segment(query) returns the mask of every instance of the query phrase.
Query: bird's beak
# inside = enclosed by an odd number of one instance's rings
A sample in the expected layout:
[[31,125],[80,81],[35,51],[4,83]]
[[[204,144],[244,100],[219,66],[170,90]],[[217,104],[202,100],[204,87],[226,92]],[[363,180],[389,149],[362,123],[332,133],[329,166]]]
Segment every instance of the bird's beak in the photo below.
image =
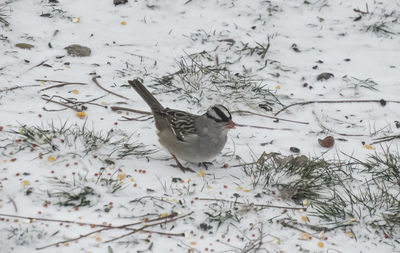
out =
[[236,124],[231,120],[229,120],[225,126],[226,128],[230,129],[234,129]]

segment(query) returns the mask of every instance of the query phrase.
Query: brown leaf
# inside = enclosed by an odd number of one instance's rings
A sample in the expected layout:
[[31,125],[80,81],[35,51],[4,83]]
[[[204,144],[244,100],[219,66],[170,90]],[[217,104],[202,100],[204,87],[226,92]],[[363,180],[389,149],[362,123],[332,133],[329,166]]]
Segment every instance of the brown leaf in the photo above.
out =
[[18,43],[14,45],[16,46],[16,47],[24,49],[29,49],[29,50],[34,47],[33,45],[26,43]]
[[327,80],[334,77],[335,76],[331,73],[325,72],[326,73],[322,73],[317,76],[317,81],[322,81]]
[[330,136],[328,136],[323,139],[318,139],[319,144],[323,147],[328,148],[332,147],[334,144],[334,137]]

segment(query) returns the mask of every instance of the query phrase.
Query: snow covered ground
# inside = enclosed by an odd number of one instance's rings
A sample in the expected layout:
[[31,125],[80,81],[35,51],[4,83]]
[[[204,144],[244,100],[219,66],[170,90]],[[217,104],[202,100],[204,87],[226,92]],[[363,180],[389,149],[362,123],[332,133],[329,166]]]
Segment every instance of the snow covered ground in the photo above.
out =
[[[239,0],[131,1],[115,6],[111,0],[29,1],[9,0],[0,2],[0,116],[0,252],[340,252],[399,252],[400,200],[398,139],[400,124],[400,3],[396,1],[337,1],[333,0],[305,1],[245,1]],[[126,81],[141,78],[163,105],[200,114],[216,103],[225,104],[233,113],[233,121],[242,125],[231,131],[225,149],[207,169],[196,164],[187,164],[198,173],[185,173],[171,166],[173,159],[159,146],[152,118],[147,115],[123,110],[113,111],[112,106],[149,111],[147,106]],[[65,47],[76,44],[90,48],[90,56],[79,57],[69,55]],[[307,164],[316,169],[307,174],[302,163],[289,156],[308,156]],[[317,140],[327,136],[335,137],[334,147],[323,148]],[[388,136],[394,139],[375,143]],[[285,161],[302,171],[289,168]],[[309,101],[313,103],[285,106]]]

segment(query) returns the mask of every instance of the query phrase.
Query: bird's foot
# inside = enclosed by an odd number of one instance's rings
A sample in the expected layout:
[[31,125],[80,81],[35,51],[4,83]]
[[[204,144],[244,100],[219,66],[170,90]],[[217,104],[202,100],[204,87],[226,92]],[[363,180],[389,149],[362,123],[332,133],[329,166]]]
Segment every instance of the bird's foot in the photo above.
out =
[[174,167],[180,168],[184,173],[187,171],[195,173],[195,171],[188,167],[183,166],[176,157],[176,156],[172,154],[172,155],[176,162],[176,165],[171,165]]
[[204,166],[206,170],[208,170],[208,166],[209,166],[214,164],[211,162],[200,162],[199,164],[199,168],[200,166]]

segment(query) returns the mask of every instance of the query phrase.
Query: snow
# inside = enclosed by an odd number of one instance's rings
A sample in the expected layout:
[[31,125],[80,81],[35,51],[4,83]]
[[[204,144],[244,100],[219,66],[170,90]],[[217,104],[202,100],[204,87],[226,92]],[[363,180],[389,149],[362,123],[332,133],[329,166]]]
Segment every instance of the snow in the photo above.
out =
[[[150,219],[174,212],[183,215],[193,212],[190,216],[149,230],[171,233],[186,233],[184,237],[157,234],[137,233],[115,242],[103,242],[129,232],[121,229],[107,230],[70,243],[46,248],[43,252],[199,252],[397,252],[400,248],[397,238],[387,238],[363,225],[352,227],[357,240],[341,229],[326,232],[320,241],[317,232],[312,240],[299,239],[302,233],[278,223],[277,219],[292,218],[301,223],[304,215],[314,224],[322,222],[305,211],[270,208],[258,210],[253,206],[243,205],[239,221],[232,218],[221,225],[210,221],[205,213],[215,208],[228,211],[232,209],[232,202],[200,200],[214,198],[235,201],[234,193],[239,194],[238,202],[296,207],[302,206],[273,194],[274,188],[266,190],[259,186],[253,189],[251,180],[238,165],[241,159],[250,163],[264,152],[290,155],[289,147],[298,147],[304,156],[335,158],[344,153],[362,159],[375,152],[381,152],[386,146],[373,145],[375,149],[366,149],[363,143],[370,144],[379,136],[399,134],[393,122],[400,119],[400,103],[344,103],[299,105],[282,112],[276,117],[310,123],[300,124],[256,116],[233,114],[234,121],[240,124],[254,125],[275,128],[271,130],[258,128],[240,127],[230,131],[226,147],[207,170],[196,164],[187,164],[200,173],[185,173],[169,165],[174,162],[158,142],[153,121],[123,121],[122,116],[137,117],[141,114],[112,112],[110,105],[149,111],[147,105],[127,84],[128,79],[141,78],[149,89],[156,87],[157,79],[179,70],[179,61],[206,50],[212,57],[211,61],[201,59],[205,65],[215,64],[216,59],[233,73],[243,75],[247,72],[252,79],[277,96],[284,105],[313,100],[344,100],[381,99],[398,101],[400,90],[400,40],[399,1],[308,1],[244,1],[240,0],[202,1],[132,1],[115,7],[112,1],[72,0],[52,4],[47,1],[13,1],[2,2],[10,26],[2,26],[0,33],[0,126],[4,127],[0,134],[0,218],[5,214],[119,226],[140,221],[146,214]],[[83,156],[84,141],[68,133],[62,137],[70,143],[62,143],[59,136],[54,142],[61,148],[39,158],[39,150],[18,150],[17,136],[10,131],[20,131],[21,126],[51,128],[52,123],[58,128],[66,122],[71,129],[85,128],[103,136],[113,128],[116,140],[131,135],[131,143],[146,145],[138,149],[149,153],[118,158],[116,153],[111,155],[113,164],[104,161],[115,147],[109,143],[97,146],[95,151]],[[8,222],[0,219],[0,252],[31,252],[37,248],[94,231],[90,226],[38,220],[30,225],[27,220],[10,218]],[[198,78],[204,89],[192,90],[190,98],[180,91],[158,86],[154,93],[163,105],[200,114],[213,104],[222,103],[232,110],[246,110],[271,116],[281,108],[276,102],[271,113],[258,107],[266,100],[244,91],[244,99],[231,99],[235,94],[215,89],[210,83],[210,76]],[[91,187],[95,194],[89,196],[90,205],[77,208],[57,205],[59,199],[48,194],[66,191],[79,191],[81,183]],[[86,101],[104,96],[94,102],[109,108],[88,104],[86,119],[77,118],[75,110],[45,111],[66,108],[44,100],[43,94]],[[79,44],[91,48],[91,57],[69,57],[64,48],[72,44]],[[269,37],[270,47],[264,59],[256,54],[236,53],[247,43],[252,47],[267,44]],[[56,83],[36,81],[40,79],[88,83],[84,86],[72,85],[39,91]],[[332,134],[336,139],[335,146],[329,149],[321,147],[316,140]],[[385,20],[390,33],[367,31],[367,27]],[[375,90],[363,88],[357,80],[369,79],[376,83]],[[95,85],[93,77],[105,88],[129,98],[128,100],[109,94]],[[334,73],[334,78],[318,82],[315,77],[324,72]],[[259,250],[249,248],[261,234],[263,238]],[[18,43],[28,43],[35,46],[30,50],[14,47]],[[123,187],[115,192],[106,182],[122,183]],[[389,143],[390,150],[398,150],[398,139]],[[319,122],[337,133],[324,133]],[[203,232],[200,223],[210,224],[213,228]],[[38,85],[8,91],[13,86]],[[366,4],[370,13],[363,15],[354,10],[366,11]],[[52,17],[40,17],[45,13],[51,13]],[[339,136],[338,133],[363,136]],[[301,52],[292,50],[293,43]],[[174,84],[183,86],[176,78]],[[26,194],[30,186],[33,193]],[[354,21],[361,14],[361,20]]]

